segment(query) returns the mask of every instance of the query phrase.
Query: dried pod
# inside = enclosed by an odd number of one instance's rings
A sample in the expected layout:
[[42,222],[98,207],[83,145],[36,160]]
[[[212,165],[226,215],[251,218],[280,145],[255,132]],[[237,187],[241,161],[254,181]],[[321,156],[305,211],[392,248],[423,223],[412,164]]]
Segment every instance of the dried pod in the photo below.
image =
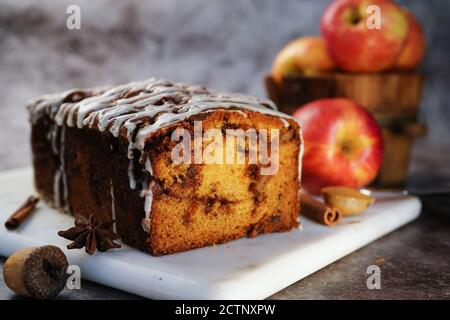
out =
[[4,280],[7,286],[18,295],[39,299],[48,299],[57,296],[65,287],[67,276],[68,261],[62,250],[55,246],[48,245],[43,247],[31,248],[26,248],[15,252],[8,258],[3,267],[3,274]]
[[347,216],[360,214],[369,208],[373,204],[375,200],[373,197],[363,194],[357,190],[340,186],[335,187],[326,187],[321,190],[324,198],[325,203],[335,208],[343,214],[341,215]]

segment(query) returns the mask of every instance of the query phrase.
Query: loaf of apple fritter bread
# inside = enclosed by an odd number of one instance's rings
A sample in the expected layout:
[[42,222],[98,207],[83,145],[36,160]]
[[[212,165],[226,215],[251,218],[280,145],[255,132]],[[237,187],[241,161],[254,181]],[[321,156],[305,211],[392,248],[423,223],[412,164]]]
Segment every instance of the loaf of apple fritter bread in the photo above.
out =
[[113,228],[126,244],[155,255],[163,255],[221,243],[246,236],[251,237],[264,233],[286,231],[298,226],[300,177],[302,142],[300,127],[294,118],[279,112],[272,102],[238,94],[225,93],[185,84],[175,84],[164,80],[151,79],[117,86],[70,90],[63,93],[38,97],[28,104],[32,128],[31,139],[36,189],[43,199],[58,210],[75,215],[88,216],[93,213],[99,221],[114,221]]

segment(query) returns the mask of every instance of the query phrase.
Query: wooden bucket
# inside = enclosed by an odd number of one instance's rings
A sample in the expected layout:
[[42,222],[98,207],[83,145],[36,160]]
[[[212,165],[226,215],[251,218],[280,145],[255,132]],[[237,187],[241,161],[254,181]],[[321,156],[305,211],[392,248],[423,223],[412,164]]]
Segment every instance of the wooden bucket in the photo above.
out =
[[291,114],[300,106],[313,100],[334,97],[343,97],[352,99],[366,108],[373,114],[382,128],[385,148],[383,164],[375,184],[381,187],[402,187],[406,181],[412,146],[415,137],[426,135],[426,127],[417,121],[422,89],[424,78],[422,74],[405,72],[392,73],[365,74],[330,73],[311,76],[290,76],[283,78],[282,83],[278,83],[270,76],[266,76],[264,80],[268,95],[279,107],[281,111]]

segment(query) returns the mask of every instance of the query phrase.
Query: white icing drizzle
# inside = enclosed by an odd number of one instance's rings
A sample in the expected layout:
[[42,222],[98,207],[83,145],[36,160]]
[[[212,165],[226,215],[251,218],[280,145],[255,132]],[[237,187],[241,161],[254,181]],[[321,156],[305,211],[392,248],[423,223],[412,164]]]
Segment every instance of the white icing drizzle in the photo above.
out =
[[99,88],[83,89],[73,89],[65,91],[61,93],[45,95],[36,98],[29,101],[27,105],[30,112],[30,123],[35,124],[39,118],[45,114],[49,114],[53,118],[62,105],[69,104],[69,105],[90,96],[99,94],[105,91],[108,87],[97,87]]
[[52,124],[47,135],[51,145],[53,153],[59,158],[59,165],[55,172],[53,180],[53,205],[58,208],[65,210],[67,212],[69,212],[68,201],[68,185],[66,173],[65,168],[65,127],[58,126],[57,124]]
[[[130,161],[128,172],[130,187],[133,191],[137,184],[134,175],[133,155],[135,149],[143,154],[146,142],[159,130],[176,124],[198,114],[210,112],[219,109],[235,112],[247,117],[246,111],[256,112],[277,117],[285,127],[289,127],[289,119],[296,121],[293,117],[280,112],[271,101],[243,95],[210,90],[200,86],[192,86],[184,84],[174,84],[168,81],[153,78],[144,81],[134,82],[113,87],[105,87],[82,90],[75,89],[59,94],[48,95],[37,98],[29,103],[30,117],[31,122],[35,123],[39,117],[48,114],[60,127],[64,124],[70,127],[96,127],[101,131],[109,130],[113,136],[117,137],[124,132],[129,142],[128,155]],[[140,195],[145,198],[145,217],[142,225],[149,223],[153,198],[152,189],[154,183],[151,178],[153,174],[151,162],[148,156],[145,160],[144,168],[151,176],[144,182]],[[63,175],[63,166],[54,176]],[[302,148],[298,154],[301,158]]]
[[[299,128],[300,146],[299,145],[298,161],[298,181],[300,187],[301,185],[302,167],[302,160],[304,152],[304,142],[301,125]],[[299,199],[300,198],[301,188],[299,188],[298,195]]]
[[48,137],[51,142],[51,145],[53,153],[56,155],[58,154],[57,138],[58,130],[61,127],[55,124],[52,124],[50,129],[48,132]]
[[133,160],[130,160],[128,168],[128,173],[129,183],[130,189],[135,190],[136,188],[136,180],[134,174],[134,165]]
[[53,185],[53,205],[58,208],[62,207],[61,206],[60,195],[60,185],[62,172],[58,169],[55,172],[54,176]]
[[145,169],[148,173],[149,171],[150,176],[153,176],[153,171],[151,161],[149,156],[147,156],[145,162]]
[[66,129],[63,125],[63,127],[61,127],[60,138],[60,149],[59,153],[60,159],[60,166],[59,171],[60,169],[62,178],[63,203],[63,209],[67,212],[69,212],[68,199],[68,184],[66,172],[65,167],[65,133]]
[[[280,116],[278,112],[273,104],[268,104],[275,109],[263,108],[259,99],[246,97],[238,95],[231,96],[220,93],[216,93],[214,94],[205,94],[193,96],[190,98],[189,102],[178,107],[178,113],[166,112],[155,119],[154,123],[147,125],[139,130],[136,136],[136,140],[134,146],[139,150],[143,149],[148,138],[154,133],[160,129],[177,123],[197,114],[216,109],[228,109],[234,107],[267,114]],[[286,122],[283,122],[284,125],[290,125]],[[289,116],[282,114],[284,118]]]
[[151,209],[153,201],[153,193],[152,189],[156,182],[152,181],[150,183],[146,182],[144,183],[143,188],[140,194],[140,197],[144,197],[145,198],[144,207],[145,216],[142,220],[141,224],[145,232],[149,233],[150,231],[151,219]]
[[[145,232],[150,232],[151,218],[151,209],[153,201],[153,189],[155,182],[151,178],[153,175],[153,171],[150,158],[148,154],[145,157],[144,165],[145,171],[149,173],[149,177],[146,177],[144,183],[143,188],[140,194],[141,197],[145,197],[144,208],[145,216],[142,221],[142,226]],[[150,182],[149,184],[149,180],[151,180]]]
[[114,136],[118,136],[122,128],[126,129],[128,139],[131,140],[135,130],[141,125],[136,134],[136,140],[130,149],[136,148],[141,152],[149,136],[162,128],[170,126],[200,113],[209,112],[215,109],[247,110],[275,116],[279,118],[285,126],[290,126],[286,119],[294,119],[278,111],[271,101],[243,95],[221,92],[198,86],[191,86],[184,84],[173,84],[167,81],[153,78],[145,81],[134,82],[114,87],[83,90],[77,89],[70,90],[60,94],[44,96],[36,99],[28,105],[34,122],[44,109],[61,126],[64,122],[68,127],[76,126],[80,128],[97,126],[100,131],[105,131],[109,126],[109,130]]
[[117,233],[117,229],[116,212],[115,203],[114,188],[112,178],[110,181],[110,186],[111,204],[111,216],[113,223],[113,232],[116,233]]

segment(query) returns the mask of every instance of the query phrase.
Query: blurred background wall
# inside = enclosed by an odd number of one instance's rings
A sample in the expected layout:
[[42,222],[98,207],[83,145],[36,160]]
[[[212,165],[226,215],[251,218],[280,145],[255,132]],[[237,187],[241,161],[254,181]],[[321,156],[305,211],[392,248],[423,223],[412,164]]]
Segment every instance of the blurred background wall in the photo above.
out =
[[[0,0],[0,141],[0,170],[31,164],[28,141],[29,129],[25,104],[28,99],[41,94],[55,92],[73,87],[82,87],[143,79],[153,76],[205,85],[215,88],[265,96],[261,80],[262,75],[270,70],[272,60],[280,48],[288,41],[302,35],[319,33],[319,18],[329,0],[153,0],[143,1],[99,0],[95,1],[83,0],[56,1],[52,0]],[[422,115],[430,130],[428,137],[416,143],[412,171],[439,175],[450,172],[450,165],[436,164],[446,158],[450,162],[450,96],[449,84],[450,78],[450,30],[448,24],[450,0],[404,0],[399,2],[413,12],[424,26],[428,46],[427,55],[422,67],[427,76]],[[81,7],[81,30],[67,30],[66,25],[66,7],[75,3]]]

